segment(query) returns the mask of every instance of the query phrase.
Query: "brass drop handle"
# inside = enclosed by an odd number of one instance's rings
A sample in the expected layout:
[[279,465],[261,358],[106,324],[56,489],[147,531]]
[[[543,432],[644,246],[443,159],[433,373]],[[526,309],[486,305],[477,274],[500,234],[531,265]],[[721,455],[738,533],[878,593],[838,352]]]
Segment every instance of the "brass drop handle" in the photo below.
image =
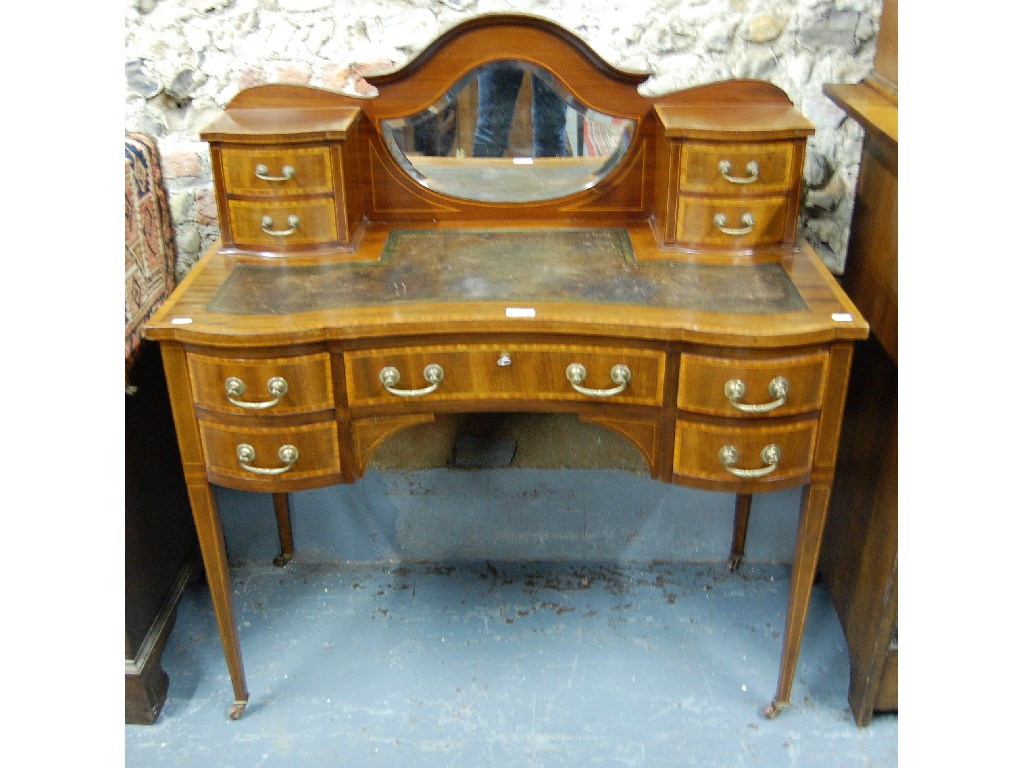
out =
[[752,214],[748,212],[741,215],[741,222],[744,226],[741,228],[732,228],[726,227],[727,218],[724,213],[719,213],[714,216],[714,223],[720,232],[727,235],[734,236],[740,236],[748,234],[753,231],[754,225],[754,219]]
[[267,166],[263,164],[258,164],[255,168],[255,176],[261,180],[275,182],[284,181],[288,181],[294,178],[296,174],[295,168],[287,164],[282,167],[281,176],[269,176],[269,170]]
[[250,466],[257,456],[255,450],[251,445],[242,443],[236,447],[236,453],[240,466],[245,470],[254,474],[268,476],[279,475],[289,471],[298,459],[299,455],[297,448],[291,444],[282,445],[278,450],[278,457],[284,466],[276,468],[265,468]]
[[759,176],[759,164],[755,161],[749,161],[746,166],[747,177],[736,177],[731,175],[731,163],[727,160],[721,160],[718,164],[718,169],[723,178],[729,182],[735,184],[749,184],[757,180]]
[[616,395],[625,390],[632,377],[630,368],[623,364],[617,364],[612,367],[610,374],[611,381],[617,386],[611,388],[603,389],[593,389],[581,386],[587,375],[586,367],[580,363],[571,363],[566,369],[566,377],[574,389],[582,394],[593,397],[608,397]]
[[268,215],[262,216],[261,227],[262,231],[267,234],[276,237],[286,237],[294,233],[298,229],[300,222],[299,216],[292,214],[287,217],[288,230],[275,230],[270,228],[273,226],[273,218]]
[[273,398],[272,400],[256,402],[243,401],[236,399],[246,393],[246,385],[242,380],[236,377],[230,377],[225,380],[225,388],[228,401],[238,407],[253,410],[262,410],[270,408],[278,404],[280,400],[288,391],[288,383],[283,377],[273,376],[267,382],[267,390]]
[[444,377],[444,370],[440,365],[432,363],[427,365],[423,371],[423,377],[431,385],[418,389],[398,389],[394,387],[400,382],[400,374],[397,368],[390,366],[384,367],[379,374],[380,380],[387,391],[397,396],[404,397],[416,397],[426,395],[436,390]]
[[768,386],[769,397],[774,398],[771,402],[760,404],[747,404],[739,402],[746,393],[746,387],[743,381],[739,379],[731,379],[725,383],[724,394],[734,408],[747,413],[765,413],[776,409],[785,404],[789,390],[789,382],[785,377],[779,376],[772,379]]
[[739,459],[739,452],[733,445],[726,445],[721,447],[718,453],[718,459],[725,469],[735,476],[742,478],[760,478],[772,473],[777,469],[781,458],[781,450],[777,444],[770,444],[763,447],[760,453],[760,457],[765,466],[757,469],[737,469],[735,465]]

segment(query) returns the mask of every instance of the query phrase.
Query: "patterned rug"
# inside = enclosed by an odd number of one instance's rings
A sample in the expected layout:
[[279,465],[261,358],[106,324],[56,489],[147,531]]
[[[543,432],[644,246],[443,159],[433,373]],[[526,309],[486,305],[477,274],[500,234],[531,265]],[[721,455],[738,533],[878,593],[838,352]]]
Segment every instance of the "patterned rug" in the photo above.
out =
[[138,133],[126,133],[125,140],[125,348],[126,376],[137,356],[142,339],[142,327],[174,288],[175,244],[167,196],[163,183],[157,146],[154,138]]

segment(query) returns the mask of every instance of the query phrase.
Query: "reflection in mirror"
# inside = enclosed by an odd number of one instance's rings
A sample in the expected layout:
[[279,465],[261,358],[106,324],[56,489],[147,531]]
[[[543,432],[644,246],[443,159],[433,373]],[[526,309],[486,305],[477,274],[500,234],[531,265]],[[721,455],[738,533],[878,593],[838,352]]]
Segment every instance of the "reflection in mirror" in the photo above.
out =
[[502,59],[471,71],[430,107],[419,114],[382,121],[383,137],[394,157],[411,176],[427,188],[455,197],[486,202],[534,202],[562,197],[589,188],[610,172],[628,149],[636,127],[635,121],[596,112],[579,103],[549,71],[523,62]]

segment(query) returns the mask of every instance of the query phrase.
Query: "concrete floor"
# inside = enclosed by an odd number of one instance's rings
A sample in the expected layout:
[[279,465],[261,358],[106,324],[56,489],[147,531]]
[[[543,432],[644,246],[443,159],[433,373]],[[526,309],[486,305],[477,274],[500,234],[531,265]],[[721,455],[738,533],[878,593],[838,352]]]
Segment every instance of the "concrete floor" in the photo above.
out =
[[[231,688],[206,585],[188,587],[162,661],[171,681],[167,701],[155,726],[125,726],[125,763],[128,768],[326,766],[453,767],[512,766],[799,766],[803,768],[886,768],[897,765],[897,715],[878,715],[867,729],[855,726],[846,700],[849,670],[845,641],[830,598],[820,586],[814,592],[790,707],[769,722],[760,711],[774,697],[800,489],[755,496],[745,560],[738,574],[724,568],[731,540],[733,497],[662,484],[648,478],[633,449],[606,431],[559,419],[499,421],[491,416],[469,425],[441,425],[387,445],[357,484],[291,494],[296,558],[283,569],[270,564],[279,546],[270,497],[218,489],[251,702],[239,721],[227,719]],[[516,442],[514,456],[470,469],[461,469],[455,433]]]
[[880,714],[867,729],[855,726],[847,705],[848,665],[842,631],[826,593],[816,587],[790,707],[770,722],[760,712],[774,694],[788,583],[787,566],[745,565],[737,575],[720,566],[682,564],[636,565],[548,563],[306,564],[296,560],[283,569],[255,561],[232,569],[250,701],[242,719],[230,722],[225,713],[233,698],[206,586],[198,583],[186,591],[163,661],[170,678],[169,697],[155,726],[125,726],[126,767],[195,766],[224,768],[266,766],[666,766],[791,766],[831,768],[897,766],[897,717]]

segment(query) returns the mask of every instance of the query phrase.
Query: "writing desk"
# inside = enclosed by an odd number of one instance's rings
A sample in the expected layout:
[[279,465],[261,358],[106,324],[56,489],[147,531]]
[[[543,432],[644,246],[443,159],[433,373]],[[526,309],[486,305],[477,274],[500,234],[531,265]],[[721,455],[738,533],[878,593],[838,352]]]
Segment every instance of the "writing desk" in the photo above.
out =
[[[240,716],[248,699],[221,523],[211,485],[272,493],[283,521],[288,492],[357,481],[377,447],[394,432],[449,412],[563,412],[614,431],[634,443],[656,480],[740,495],[803,486],[777,692],[764,713],[771,718],[788,704],[826,517],[854,341],[867,335],[867,325],[809,246],[794,237],[800,168],[808,125],[775,87],[742,81],[651,100],[636,96],[637,77],[608,68],[566,31],[533,16],[482,18],[457,27],[398,74],[378,77],[379,98],[364,103],[316,89],[268,86],[242,93],[208,132],[224,232],[147,326],[146,335],[160,341],[189,494],[234,693],[230,717]],[[589,104],[633,125],[603,178],[557,198],[498,205],[437,192],[406,167],[385,127],[396,114],[416,114],[483,61],[539,50],[535,60]]]

